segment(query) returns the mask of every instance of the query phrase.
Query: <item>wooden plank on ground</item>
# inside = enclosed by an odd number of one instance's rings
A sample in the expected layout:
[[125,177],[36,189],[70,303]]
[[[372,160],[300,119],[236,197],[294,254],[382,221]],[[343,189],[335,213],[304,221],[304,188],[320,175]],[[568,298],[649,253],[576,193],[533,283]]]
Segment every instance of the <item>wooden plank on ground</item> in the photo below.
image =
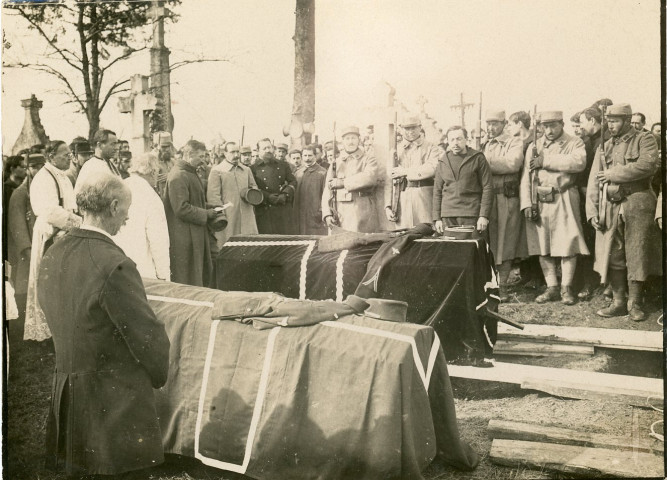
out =
[[[567,369],[507,363],[495,362],[493,368],[481,368],[469,366],[448,365],[449,375],[452,377],[517,384],[522,385],[526,380],[535,379],[547,379],[553,382],[571,382],[575,378],[577,384],[585,386],[591,391],[598,387],[621,390],[630,388],[639,392],[644,398],[653,397],[654,402],[663,399],[663,381],[658,379]],[[646,401],[641,405],[647,406]]]
[[546,325],[526,324],[524,330],[520,330],[498,323],[498,339],[509,340],[526,340],[553,343],[563,343],[577,345],[585,345],[609,348],[662,352],[663,341],[662,332],[655,332],[631,330],[584,327],[573,327]]
[[588,477],[601,475],[627,478],[648,477],[664,477],[663,457],[649,453],[635,453],[633,459],[633,452],[601,448],[595,448],[547,443],[500,439],[494,439],[491,447],[490,458],[494,463],[514,467],[521,465],[531,468],[541,469]]
[[488,434],[490,438],[541,442],[598,448],[607,448],[643,452],[664,452],[664,447],[662,443],[656,440],[645,440],[626,437],[584,432],[566,428],[540,425],[528,423],[496,419],[491,419],[488,425]]
[[542,342],[513,340],[498,340],[494,347],[494,354],[501,355],[543,356],[568,355],[586,355],[590,356],[594,355],[594,346],[561,344],[556,343],[552,344]]
[[649,397],[654,397],[654,392],[640,389],[632,388],[632,382],[628,383],[627,387],[618,385],[615,383],[607,385],[593,385],[576,381],[553,380],[542,378],[526,378],[521,384],[521,388],[535,390],[566,398],[594,400],[601,400],[613,403],[619,403],[641,407],[649,408]]

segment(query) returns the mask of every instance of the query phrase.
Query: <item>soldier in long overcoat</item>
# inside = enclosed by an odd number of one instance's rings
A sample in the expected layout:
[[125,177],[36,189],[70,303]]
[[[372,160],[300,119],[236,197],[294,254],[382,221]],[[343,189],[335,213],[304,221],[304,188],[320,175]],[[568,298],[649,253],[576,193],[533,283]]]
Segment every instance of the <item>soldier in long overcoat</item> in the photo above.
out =
[[298,221],[298,233],[302,235],[327,235],[327,228],[322,218],[321,202],[325,186],[326,177],[327,171],[315,161],[314,147],[310,146],[305,146],[302,151],[303,166],[298,181],[294,205],[295,211],[295,216]]
[[158,320],[148,304],[142,281],[134,263],[112,239],[126,219],[132,196],[120,179],[102,171],[91,175],[79,189],[78,205],[84,216],[84,223],[48,249],[42,260],[39,279],[39,301],[53,336],[56,364],[50,410],[47,420],[47,466],[57,470],[64,468],[66,475],[115,475],[156,465],[163,462],[163,445],[153,391],[166,383],[169,365],[169,343],[164,324]]
[[494,255],[495,261],[498,266],[500,287],[500,295],[501,301],[506,301],[507,297],[505,288],[511,269],[513,260],[519,256],[518,252],[522,223],[522,218],[519,206],[519,188],[521,171],[524,159],[523,150],[523,141],[517,136],[511,136],[503,132],[507,124],[505,111],[497,110],[486,112],[487,134],[489,139],[485,145],[483,152],[488,162],[492,174],[493,196],[493,204],[489,221],[489,227],[490,247]]
[[[572,289],[572,285],[578,254],[588,255],[589,251],[584,240],[579,208],[580,198],[576,183],[577,176],[586,166],[586,151],[583,141],[578,137],[567,134],[563,129],[564,125],[562,111],[549,111],[538,114],[545,134],[537,140],[537,145],[531,144],[527,150],[521,182],[520,195],[520,208],[526,218],[526,231],[529,255],[540,255],[540,263],[547,285],[547,290],[536,298],[536,302],[541,303],[561,299],[564,304],[570,305],[576,302]],[[562,288],[559,293],[556,262],[560,258],[562,274],[561,283]],[[532,208],[532,200],[537,197],[537,213]],[[536,197],[530,198],[533,190]]]
[[398,147],[398,164],[390,171],[392,179],[404,178],[405,187],[400,195],[398,209],[398,218],[394,217],[391,208],[392,188],[385,188],[385,213],[389,221],[396,222],[396,228],[411,228],[420,223],[431,223],[434,177],[439,160],[444,155],[444,151],[437,145],[433,144],[424,138],[420,117],[409,117],[400,125],[403,131],[403,140]]
[[[662,263],[658,260],[661,256],[660,233],[654,222],[654,217],[657,199],[649,184],[659,165],[655,138],[648,132],[638,132],[630,124],[632,109],[627,103],[608,106],[607,117],[612,140],[605,143],[604,162],[600,148],[596,153],[588,183],[586,210],[588,219],[597,230],[595,270],[600,274],[603,282],[610,281],[613,293],[613,301],[610,306],[597,312],[601,316],[608,317],[629,314],[632,320],[639,321],[646,319],[642,304],[643,284],[649,275],[661,275]],[[601,189],[606,197],[604,212],[600,208],[600,197]],[[626,280],[629,288],[629,295],[626,302]]]
[[273,153],[273,145],[269,139],[264,139],[259,141],[257,146],[259,151],[260,157],[251,167],[257,186],[263,192],[264,196],[262,203],[255,208],[257,226],[260,234],[282,234],[287,235],[296,233],[295,223],[293,219],[292,205],[296,187],[296,180],[287,162],[277,159]]
[[[339,226],[345,230],[368,233],[377,231],[378,222],[375,198],[375,190],[377,183],[377,162],[374,155],[364,151],[360,146],[360,136],[358,127],[350,126],[341,130],[344,150],[329,167],[327,174],[325,188],[321,202],[323,219],[330,228],[335,225],[334,217],[338,218]],[[335,203],[331,193],[335,191]]]

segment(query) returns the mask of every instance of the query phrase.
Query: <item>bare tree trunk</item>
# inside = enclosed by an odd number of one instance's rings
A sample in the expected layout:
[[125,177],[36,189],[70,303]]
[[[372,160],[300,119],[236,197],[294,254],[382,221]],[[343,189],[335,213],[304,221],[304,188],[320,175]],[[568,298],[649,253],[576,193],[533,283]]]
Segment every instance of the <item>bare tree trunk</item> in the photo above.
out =
[[[313,122],[315,117],[315,0],[296,0],[296,10],[295,35],[293,39],[295,43],[294,95],[292,116],[302,124]],[[305,133],[300,137],[291,139],[294,145],[302,146],[311,142],[310,133]]]

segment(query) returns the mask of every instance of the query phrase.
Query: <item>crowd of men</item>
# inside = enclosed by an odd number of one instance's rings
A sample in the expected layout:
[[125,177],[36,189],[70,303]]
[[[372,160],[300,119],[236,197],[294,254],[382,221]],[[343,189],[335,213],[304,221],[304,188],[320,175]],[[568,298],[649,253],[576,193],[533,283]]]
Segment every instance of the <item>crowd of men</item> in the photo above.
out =
[[[50,336],[37,298],[37,277],[41,256],[52,243],[82,223],[75,195],[80,185],[100,172],[123,178],[133,195],[127,223],[113,239],[135,262],[142,276],[201,286],[215,286],[213,262],[222,245],[234,234],[326,235],[334,227],[356,232],[376,232],[386,223],[381,214],[398,230],[429,222],[439,234],[466,225],[488,240],[498,268],[501,300],[506,300],[510,271],[522,260],[522,280],[543,281],[547,288],[534,299],[539,303],[558,300],[567,305],[589,298],[602,283],[611,305],[597,312],[602,316],[628,315],[637,322],[646,318],[642,306],[643,284],[650,275],[661,275],[661,263],[653,261],[660,253],[661,203],[656,200],[661,184],[659,145],[662,126],[658,122],[646,131],[644,114],[632,112],[630,105],[604,99],[570,117],[575,135],[566,134],[561,111],[540,112],[535,119],[526,112],[487,111],[484,140],[471,138],[462,126],[450,126],[438,143],[427,140],[419,117],[407,117],[399,124],[395,166],[388,173],[384,199],[375,193],[383,179],[374,153],[372,137],[353,126],[340,130],[340,141],[295,148],[263,138],[253,147],[227,141],[208,150],[202,142],[190,140],[177,152],[168,132],[155,134],[153,151],[133,157],[128,143],[118,139],[114,132],[102,129],[90,141],[78,136],[69,145],[59,140],[36,146],[5,161],[4,216],[9,248],[2,251],[11,266],[11,278],[20,312],[25,312],[25,339],[41,340]],[[396,188],[401,188],[397,205],[391,205]]]
[[[401,121],[393,169],[389,169],[384,196],[378,195],[383,179],[370,136],[363,140],[358,126],[342,128],[340,140],[295,149],[263,137],[253,148],[230,141],[209,151],[201,141],[190,140],[177,152],[168,132],[156,133],[153,150],[133,157],[128,145],[109,130],[97,131],[90,142],[79,136],[70,143],[55,140],[5,159],[3,225],[8,241],[2,255],[8,262],[20,320],[9,321],[9,341],[54,339],[57,364],[51,410],[47,424],[47,459],[54,468],[64,467],[67,473],[114,474],[158,464],[164,459],[152,390],[166,383],[170,339],[147,303],[141,276],[198,286],[216,286],[213,262],[219,250],[231,236],[260,234],[325,235],[337,228],[362,234],[376,232],[389,221],[397,230],[427,223],[440,235],[462,230],[487,238],[498,268],[501,300],[506,298],[511,267],[523,261],[523,277],[528,277],[536,263],[547,288],[534,299],[539,303],[559,300],[567,306],[589,297],[598,284],[608,285],[609,305],[596,313],[603,317],[628,315],[632,321],[645,320],[642,297],[646,279],[662,274],[660,233],[662,218],[660,151],[661,124],[645,129],[645,116],[632,110],[630,105],[603,99],[570,118],[575,135],[566,134],[562,111],[543,111],[533,117],[522,110],[507,116],[503,110],[487,111],[485,140],[474,140],[462,126],[450,126],[437,144],[426,139],[419,117],[409,117]],[[92,415],[86,406],[95,405],[101,413]],[[95,441],[81,432],[96,431]],[[86,399],[81,403],[67,403],[69,398]],[[106,411],[123,412],[108,418]]]

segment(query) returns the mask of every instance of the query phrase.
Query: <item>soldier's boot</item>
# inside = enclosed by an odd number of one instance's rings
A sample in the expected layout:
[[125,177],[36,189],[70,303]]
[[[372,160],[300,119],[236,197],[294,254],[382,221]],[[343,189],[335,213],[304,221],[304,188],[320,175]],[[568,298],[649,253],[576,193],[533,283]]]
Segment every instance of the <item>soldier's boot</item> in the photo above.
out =
[[646,315],[642,308],[643,302],[643,287],[644,282],[636,281],[629,281],[629,291],[628,306],[629,316],[632,321],[637,322],[643,321],[646,319]]
[[611,300],[612,300],[613,294],[611,283],[608,283],[605,287],[603,292],[602,294],[606,299]]
[[573,293],[572,288],[571,286],[563,286],[561,290],[561,302],[565,305],[574,305],[576,301],[575,297]]
[[551,301],[557,301],[560,297],[559,286],[548,286],[544,292],[535,298],[535,302],[540,304],[545,303]]
[[611,286],[613,294],[613,299],[611,303],[608,307],[598,310],[597,315],[604,317],[611,317],[627,315],[627,298],[626,275],[626,271],[611,269],[609,272],[609,285]]

